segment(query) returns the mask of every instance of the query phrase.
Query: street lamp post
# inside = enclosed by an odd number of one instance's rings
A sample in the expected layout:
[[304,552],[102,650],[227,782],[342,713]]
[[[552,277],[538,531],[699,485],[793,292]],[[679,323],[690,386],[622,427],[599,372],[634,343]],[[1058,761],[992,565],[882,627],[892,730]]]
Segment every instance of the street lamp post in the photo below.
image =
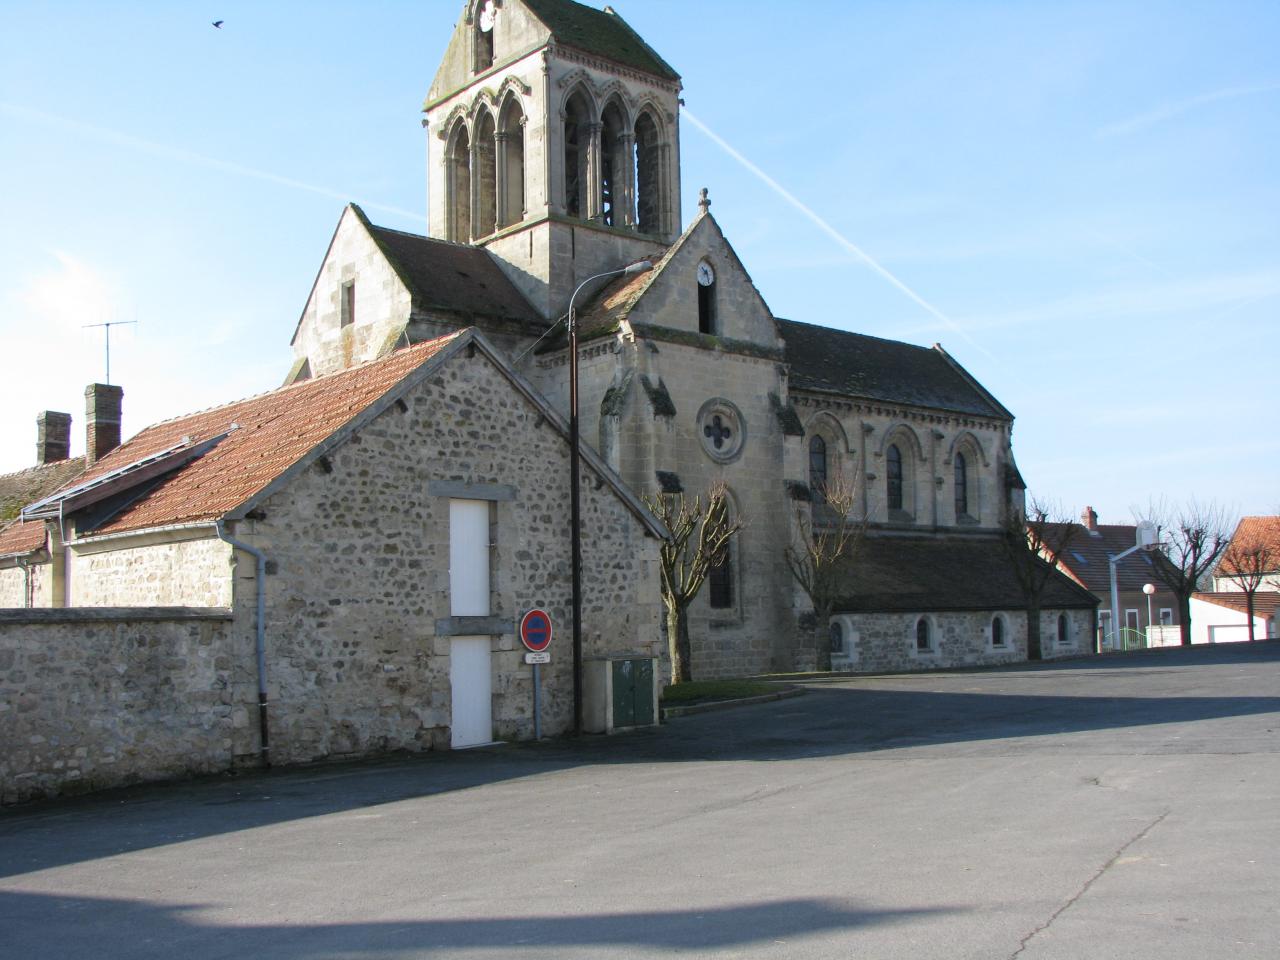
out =
[[1152,611],[1152,597],[1157,589],[1153,583],[1146,583],[1142,588],[1142,592],[1146,595],[1148,611],[1147,635],[1146,639],[1148,648],[1151,642],[1151,629],[1153,624]]
[[570,387],[570,456],[572,619],[574,725],[575,734],[581,735],[583,731],[582,654],[581,613],[582,606],[581,567],[580,460],[577,327],[575,308],[576,297],[586,286],[594,281],[610,277],[640,273],[652,269],[652,262],[644,260],[619,269],[591,276],[578,285],[570,299],[567,317]]

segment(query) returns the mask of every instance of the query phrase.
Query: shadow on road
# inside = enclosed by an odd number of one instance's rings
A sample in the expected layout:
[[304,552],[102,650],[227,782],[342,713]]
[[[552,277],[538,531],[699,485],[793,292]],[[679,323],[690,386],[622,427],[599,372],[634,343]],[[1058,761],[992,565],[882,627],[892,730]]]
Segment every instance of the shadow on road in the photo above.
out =
[[[1280,696],[1151,695],[1150,687],[1130,696],[1134,679],[1159,673],[1163,689],[1197,689],[1215,666],[1265,668],[1273,680],[1280,661],[1280,643],[1229,650],[1168,650],[1136,656],[1019,667],[1016,671],[978,671],[817,684],[802,698],[684,718],[663,727],[617,736],[511,745],[490,750],[418,755],[371,762],[298,768],[126,789],[13,809],[0,815],[0,877],[278,823],[437,795],[585,766],[675,763],[714,760],[787,761],[965,742],[1032,740],[1067,734],[1280,713]],[[1215,680],[1214,688],[1237,689],[1235,675]],[[1149,750],[1161,749],[1161,737],[1152,735]],[[1277,689],[1265,679],[1254,688]]]
[[790,899],[717,908],[627,913],[338,923],[294,923],[227,925],[200,919],[203,904],[165,905],[146,902],[27,893],[0,893],[0,928],[27,933],[30,943],[7,941],[15,956],[84,956],[87,945],[99,956],[128,957],[171,956],[170,950],[179,946],[184,953],[201,953],[209,943],[216,943],[219,956],[269,957],[279,960],[307,960],[339,956],[364,957],[386,954],[424,956],[488,948],[515,951],[546,947],[634,946],[678,950],[723,948],[906,921],[924,916],[959,912],[959,908],[869,909],[847,900]]

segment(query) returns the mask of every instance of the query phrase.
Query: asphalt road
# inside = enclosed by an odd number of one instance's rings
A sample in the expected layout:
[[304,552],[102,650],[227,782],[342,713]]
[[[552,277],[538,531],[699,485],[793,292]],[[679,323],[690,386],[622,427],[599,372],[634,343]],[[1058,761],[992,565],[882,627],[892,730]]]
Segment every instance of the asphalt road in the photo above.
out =
[[1196,958],[1280,957],[1280,643],[1166,651],[1074,664],[814,683],[803,697],[676,720],[659,731],[579,742],[560,742],[135,789],[0,813],[0,956],[7,958],[460,958],[774,957],[779,958]]

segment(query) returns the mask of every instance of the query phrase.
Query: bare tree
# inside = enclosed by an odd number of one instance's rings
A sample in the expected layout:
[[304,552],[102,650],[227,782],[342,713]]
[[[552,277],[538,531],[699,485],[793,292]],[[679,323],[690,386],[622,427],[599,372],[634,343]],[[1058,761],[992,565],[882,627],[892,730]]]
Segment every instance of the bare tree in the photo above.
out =
[[1042,659],[1041,629],[1041,609],[1045,590],[1052,579],[1060,575],[1056,567],[1057,560],[1076,536],[1080,528],[1068,514],[1033,497],[1024,515],[1015,510],[1010,511],[1003,540],[1015,577],[1024,595],[1027,613],[1027,655],[1030,660]]
[[1254,605],[1256,593],[1268,574],[1280,567],[1280,552],[1274,545],[1253,530],[1233,538],[1223,554],[1220,568],[1223,575],[1235,581],[1246,595],[1247,616],[1250,642],[1255,641]]
[[790,573],[809,599],[814,611],[814,638],[818,671],[831,670],[831,649],[828,634],[828,626],[834,603],[839,597],[841,581],[863,540],[866,529],[866,519],[854,517],[855,486],[851,479],[837,472],[829,481],[813,491],[813,500],[807,508],[803,503],[797,504],[794,542],[784,548],[784,556]]
[[1181,645],[1191,645],[1190,597],[1199,587],[1200,581],[1214,566],[1228,546],[1232,527],[1225,510],[1215,503],[1201,504],[1192,498],[1185,506],[1172,509],[1153,504],[1148,517],[1159,526],[1161,543],[1155,556],[1157,577],[1176,595],[1179,606]]
[[726,489],[723,484],[715,483],[707,490],[705,496],[699,495],[690,502],[682,491],[643,498],[645,503],[671,532],[661,549],[660,560],[661,583],[672,668],[672,683],[693,680],[687,610],[696,597],[712,568],[724,560],[732,539],[742,527],[741,519],[731,516]]

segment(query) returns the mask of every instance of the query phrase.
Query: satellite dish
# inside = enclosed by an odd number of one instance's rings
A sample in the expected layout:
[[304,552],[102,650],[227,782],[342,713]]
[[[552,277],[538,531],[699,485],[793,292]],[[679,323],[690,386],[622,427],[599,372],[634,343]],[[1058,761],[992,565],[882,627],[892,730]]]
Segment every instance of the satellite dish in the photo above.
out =
[[1150,550],[1157,546],[1159,533],[1158,528],[1153,522],[1145,520],[1138,523],[1136,527],[1136,545],[1145,549]]

